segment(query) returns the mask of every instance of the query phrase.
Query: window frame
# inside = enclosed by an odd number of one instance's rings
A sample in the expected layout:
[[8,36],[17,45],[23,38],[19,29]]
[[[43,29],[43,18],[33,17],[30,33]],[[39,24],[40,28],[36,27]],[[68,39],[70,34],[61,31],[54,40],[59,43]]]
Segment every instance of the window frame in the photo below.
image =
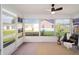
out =
[[[38,29],[38,35],[27,35],[25,34],[25,30],[26,24],[25,25],[24,21],[23,22],[24,24],[24,35],[26,36],[40,36],[40,20],[36,19],[34,19],[38,21],[38,23],[39,29],[38,27],[39,31]],[[29,20],[27,19],[23,19],[25,20]],[[30,19],[31,19],[31,18],[30,17]],[[26,31],[26,33],[27,33],[27,32]]]
[[[17,33],[17,31],[16,31],[16,27],[15,27],[16,34],[15,33],[11,34],[11,36],[10,37],[8,37],[10,34],[7,35],[5,35],[3,33],[4,30],[2,30],[2,36],[4,36],[2,37],[3,40],[2,41],[3,41],[3,48],[4,48],[15,42],[17,37],[16,38],[14,36],[16,36]],[[15,23],[11,25],[13,27],[14,25],[16,25],[16,18],[17,18],[17,15],[10,11],[9,11],[7,9],[2,8],[2,15],[7,15],[7,16],[10,16],[13,17],[15,19]],[[12,39],[12,41],[6,43],[4,43],[4,39],[8,39],[9,38],[9,39]],[[4,21],[2,20],[2,27],[4,26]],[[3,29],[3,28],[2,28]],[[14,34],[15,34],[15,35]],[[14,36],[13,36],[14,35]],[[13,37],[12,36],[13,36]]]

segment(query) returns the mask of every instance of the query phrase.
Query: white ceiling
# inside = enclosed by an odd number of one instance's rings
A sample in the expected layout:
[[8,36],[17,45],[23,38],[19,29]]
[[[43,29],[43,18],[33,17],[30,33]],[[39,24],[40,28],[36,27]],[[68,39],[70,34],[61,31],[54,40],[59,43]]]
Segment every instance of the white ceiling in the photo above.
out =
[[[48,18],[54,17],[54,18],[63,18],[64,17],[66,18],[66,17],[71,17],[72,16],[73,17],[74,15],[79,14],[79,4],[57,4],[55,5],[55,8],[58,8],[58,7],[63,7],[63,10],[60,11],[56,11],[56,13],[55,14],[51,15],[50,11],[47,11],[51,9],[51,4],[9,4],[9,5],[3,5],[4,8],[7,8],[12,10],[12,9],[16,11],[16,13],[18,13],[21,14],[23,17],[27,17],[27,16],[30,17],[31,16],[33,17],[34,16],[35,17],[35,16],[39,18],[42,18],[44,14],[44,19],[46,17],[47,18],[48,17]],[[40,15],[42,15],[40,16]],[[42,17],[41,16],[42,16]]]

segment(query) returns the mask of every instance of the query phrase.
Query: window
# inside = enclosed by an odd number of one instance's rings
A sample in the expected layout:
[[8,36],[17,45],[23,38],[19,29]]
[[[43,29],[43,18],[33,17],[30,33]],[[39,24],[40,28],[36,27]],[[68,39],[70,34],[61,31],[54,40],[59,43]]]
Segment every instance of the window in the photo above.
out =
[[23,36],[23,19],[19,17],[18,18],[17,28],[18,30],[18,38],[24,37]]
[[75,18],[77,19],[73,19],[73,32],[77,33],[78,35],[79,33],[79,18]]
[[41,21],[40,25],[41,29],[41,36],[51,36],[55,35],[54,28],[54,20],[50,19],[52,20],[45,20]]
[[[55,36],[56,35],[56,31],[59,31],[61,28],[61,30],[63,33],[61,34],[67,33],[65,32],[69,33],[70,31],[70,20],[68,19],[62,19],[64,20],[60,19],[55,20],[51,19],[40,20],[29,18],[31,19],[25,19],[23,20],[24,26],[25,37],[26,36],[39,36],[40,33],[40,36]],[[19,32],[23,30],[19,29]]]
[[55,23],[56,24],[55,27],[55,31],[57,32],[61,31],[62,35],[65,33],[69,33],[70,31],[70,20],[68,19],[57,19]]
[[[15,26],[15,22],[16,18],[11,15],[7,13],[2,12],[4,13],[2,14],[3,26],[3,47],[5,47],[13,43],[14,41],[15,43],[15,39],[17,38],[15,38],[16,34],[16,28],[13,26]],[[13,27],[14,27],[14,28],[13,29]]]
[[24,27],[25,35],[26,36],[38,36],[39,34],[39,20],[35,19],[24,19],[24,23],[25,29]]

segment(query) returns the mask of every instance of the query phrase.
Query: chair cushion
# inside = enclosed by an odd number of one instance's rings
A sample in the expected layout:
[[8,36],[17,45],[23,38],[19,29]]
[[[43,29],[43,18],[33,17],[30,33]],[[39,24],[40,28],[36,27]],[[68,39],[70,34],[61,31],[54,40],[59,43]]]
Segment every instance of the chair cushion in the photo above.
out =
[[72,48],[72,47],[74,43],[65,42],[63,43],[66,48]]

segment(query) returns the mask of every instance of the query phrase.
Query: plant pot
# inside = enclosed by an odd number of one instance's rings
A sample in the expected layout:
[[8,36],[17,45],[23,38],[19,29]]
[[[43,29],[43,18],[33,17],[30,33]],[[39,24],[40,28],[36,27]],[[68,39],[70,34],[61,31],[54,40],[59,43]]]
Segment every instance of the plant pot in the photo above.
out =
[[60,37],[59,36],[57,43],[59,45],[61,45]]
[[61,45],[61,42],[57,42],[58,45]]

